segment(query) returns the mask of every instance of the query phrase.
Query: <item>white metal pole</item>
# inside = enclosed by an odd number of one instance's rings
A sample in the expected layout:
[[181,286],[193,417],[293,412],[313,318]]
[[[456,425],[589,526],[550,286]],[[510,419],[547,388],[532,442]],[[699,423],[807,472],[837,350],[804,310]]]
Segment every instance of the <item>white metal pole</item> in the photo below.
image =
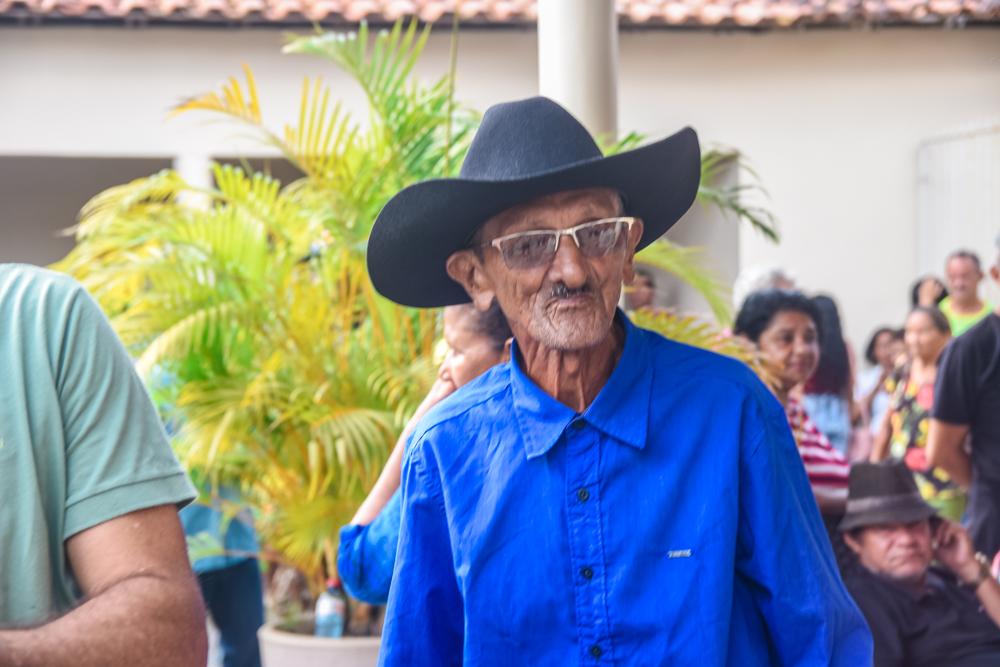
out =
[[558,102],[569,110],[595,135],[614,137],[617,133],[617,77],[618,55],[617,20],[614,0],[538,0],[538,40],[540,93]]
[[[184,153],[175,156],[173,160],[173,168],[189,185],[201,189],[209,189],[213,186],[212,161],[210,155],[199,153]],[[208,197],[199,193],[184,192],[180,198],[185,203],[194,207],[207,208],[209,203]]]

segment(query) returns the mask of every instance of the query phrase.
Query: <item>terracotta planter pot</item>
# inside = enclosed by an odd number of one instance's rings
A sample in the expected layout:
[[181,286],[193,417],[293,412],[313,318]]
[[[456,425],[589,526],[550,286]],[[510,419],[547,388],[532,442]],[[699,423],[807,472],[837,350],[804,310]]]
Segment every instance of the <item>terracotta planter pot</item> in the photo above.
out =
[[377,663],[380,641],[379,637],[360,637],[326,638],[280,630],[270,625],[263,625],[258,632],[258,636],[263,667],[374,667]]

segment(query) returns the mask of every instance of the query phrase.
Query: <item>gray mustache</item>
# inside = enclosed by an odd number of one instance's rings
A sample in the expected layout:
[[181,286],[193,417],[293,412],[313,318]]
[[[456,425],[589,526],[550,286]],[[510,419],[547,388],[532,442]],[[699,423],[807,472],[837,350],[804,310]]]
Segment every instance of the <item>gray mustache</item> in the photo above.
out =
[[569,288],[563,283],[557,283],[552,287],[551,298],[558,299],[567,298],[583,294],[589,293],[590,289],[589,285],[585,285],[579,288]]

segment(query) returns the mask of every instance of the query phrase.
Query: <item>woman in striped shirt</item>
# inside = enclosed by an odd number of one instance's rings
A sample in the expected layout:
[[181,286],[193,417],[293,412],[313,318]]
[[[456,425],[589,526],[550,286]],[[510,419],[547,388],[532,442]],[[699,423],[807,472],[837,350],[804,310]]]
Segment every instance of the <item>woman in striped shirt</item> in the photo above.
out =
[[847,496],[849,465],[845,457],[834,448],[811,420],[801,403],[790,394],[811,377],[819,362],[820,317],[815,304],[799,292],[772,289],[751,293],[741,308],[734,326],[734,333],[745,337],[755,344],[775,374],[775,392],[785,411],[817,503],[829,525],[843,513]]

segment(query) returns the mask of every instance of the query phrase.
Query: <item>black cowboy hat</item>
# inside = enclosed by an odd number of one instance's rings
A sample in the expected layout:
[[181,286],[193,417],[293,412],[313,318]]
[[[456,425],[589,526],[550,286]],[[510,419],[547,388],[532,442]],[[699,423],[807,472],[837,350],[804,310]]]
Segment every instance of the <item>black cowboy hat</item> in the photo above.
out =
[[840,531],[847,531],[865,526],[895,523],[909,523],[929,518],[937,514],[936,510],[924,501],[919,492],[911,472],[902,461],[888,460],[878,463],[859,462],[853,465],[850,472],[848,501],[845,514],[838,527]]
[[561,191],[598,187],[612,188],[623,195],[627,214],[643,219],[644,233],[638,248],[645,247],[666,232],[690,207],[696,195],[700,177],[700,152],[696,133],[689,127],[667,138],[632,151],[605,157],[583,125],[561,106],[542,96],[496,105],[487,110],[462,166],[459,178],[435,179],[414,184],[397,193],[378,214],[368,242],[367,261],[372,283],[381,294],[400,304],[417,307],[435,307],[469,302],[465,290],[448,276],[444,266],[449,255],[468,246],[473,235],[487,220],[512,206]]

